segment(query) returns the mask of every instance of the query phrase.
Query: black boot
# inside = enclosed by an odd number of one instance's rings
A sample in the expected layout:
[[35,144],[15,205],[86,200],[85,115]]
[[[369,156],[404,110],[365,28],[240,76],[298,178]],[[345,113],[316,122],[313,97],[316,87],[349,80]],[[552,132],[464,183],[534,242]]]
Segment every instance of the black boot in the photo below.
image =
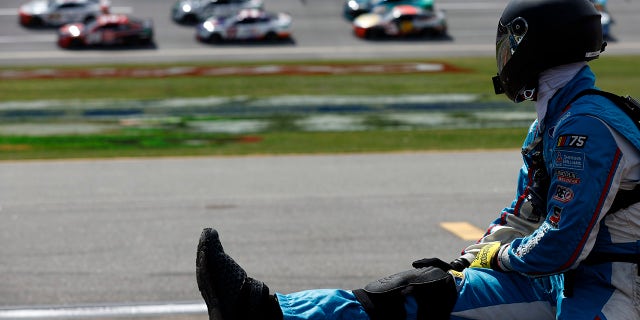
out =
[[198,246],[196,262],[196,274],[198,287],[207,305],[210,320],[282,320],[282,312],[275,296],[269,294],[269,288],[262,282],[248,277],[245,271],[229,256],[223,250],[217,231],[207,227],[202,232]]

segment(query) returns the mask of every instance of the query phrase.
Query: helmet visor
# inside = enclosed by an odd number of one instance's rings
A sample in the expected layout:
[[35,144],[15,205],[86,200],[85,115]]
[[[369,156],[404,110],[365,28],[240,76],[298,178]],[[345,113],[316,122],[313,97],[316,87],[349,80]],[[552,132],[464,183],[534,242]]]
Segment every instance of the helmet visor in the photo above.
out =
[[511,58],[526,35],[528,28],[526,20],[521,17],[519,17],[506,24],[499,22],[496,40],[496,58],[499,75],[503,68]]

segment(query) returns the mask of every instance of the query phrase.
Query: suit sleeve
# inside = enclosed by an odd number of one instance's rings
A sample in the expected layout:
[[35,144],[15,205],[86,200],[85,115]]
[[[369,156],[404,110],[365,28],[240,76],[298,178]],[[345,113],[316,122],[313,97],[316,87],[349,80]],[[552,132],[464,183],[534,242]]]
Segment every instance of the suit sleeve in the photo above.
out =
[[601,221],[612,202],[618,189],[620,178],[619,166],[622,155],[608,127],[600,119],[582,115],[568,118],[556,127],[546,146],[545,159],[547,170],[550,176],[550,183],[547,198],[546,217],[541,225],[531,234],[514,240],[500,252],[498,259],[502,269],[515,271],[534,276],[560,273],[575,267],[587,256],[594,245]]

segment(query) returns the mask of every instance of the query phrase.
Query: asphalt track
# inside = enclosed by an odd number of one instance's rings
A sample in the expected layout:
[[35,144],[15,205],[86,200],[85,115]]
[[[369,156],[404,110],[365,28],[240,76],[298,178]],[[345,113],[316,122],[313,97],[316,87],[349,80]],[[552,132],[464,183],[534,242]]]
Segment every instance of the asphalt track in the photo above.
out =
[[[462,221],[482,229],[498,210],[511,200],[519,158],[517,149],[503,152],[482,152],[217,158],[1,162],[0,172],[0,319],[39,318],[89,318],[97,316],[138,316],[204,319],[203,307],[195,285],[194,264],[196,242],[202,227],[218,226],[225,246],[254,276],[269,283],[274,291],[287,292],[319,287],[356,288],[375,278],[409,267],[411,260],[427,256],[451,258],[468,242],[439,226],[440,222]],[[448,11],[451,38],[438,40],[365,42],[354,38],[340,15],[341,0],[267,0],[268,9],[291,11],[295,20],[295,43],[282,45],[202,45],[193,40],[193,28],[175,25],[169,18],[170,0],[111,1],[117,11],[153,17],[156,27],[156,47],[132,50],[97,49],[68,52],[56,47],[54,30],[28,30],[17,25],[15,13],[19,0],[4,0],[0,6],[0,66],[78,64],[83,63],[272,60],[411,57],[423,58],[462,55],[492,55],[496,20],[506,1],[440,1]],[[640,9],[639,1],[611,1],[610,8],[617,21],[613,31],[617,39],[606,51],[615,54],[640,53],[640,33],[636,22]],[[67,306],[66,313],[57,313],[46,306]]]
[[[76,64],[91,63],[144,63],[198,61],[285,60],[312,60],[368,58],[430,58],[451,56],[494,55],[495,24],[507,0],[443,0],[438,2],[448,13],[449,37],[441,39],[383,41],[366,41],[353,37],[349,23],[341,15],[343,0],[266,0],[266,8],[273,11],[287,11],[294,16],[294,42],[290,43],[270,45],[264,44],[242,44],[212,45],[200,44],[194,40],[194,27],[177,25],[170,20],[169,13],[174,0],[112,0],[113,12],[131,13],[135,16],[152,18],[155,26],[155,47],[130,50],[124,49],[96,49],[73,51],[62,50],[55,45],[55,30],[49,29],[32,30],[21,27],[17,22],[17,7],[23,0],[4,0],[0,5],[0,66]],[[613,54],[636,54],[640,52],[640,33],[636,22],[640,12],[640,2],[628,1],[610,1],[610,9],[616,21],[612,31],[618,41],[611,42],[607,52]]]
[[[518,149],[498,152],[408,153],[349,155],[226,157],[53,161],[0,162],[1,223],[0,228],[0,319],[41,318],[53,318],[56,312],[35,306],[68,306],[66,316],[84,311],[94,316],[119,311],[128,316],[145,306],[164,307],[163,315],[193,313],[192,318],[202,318],[204,310],[195,283],[195,251],[201,228],[213,226],[219,229],[226,249],[254,276],[267,282],[275,291],[288,292],[312,288],[356,288],[385,275],[409,268],[412,260],[433,256],[451,259],[470,242],[442,228],[439,223],[461,221],[482,230],[512,198],[519,161]],[[165,309],[173,303],[182,303],[182,308]]]

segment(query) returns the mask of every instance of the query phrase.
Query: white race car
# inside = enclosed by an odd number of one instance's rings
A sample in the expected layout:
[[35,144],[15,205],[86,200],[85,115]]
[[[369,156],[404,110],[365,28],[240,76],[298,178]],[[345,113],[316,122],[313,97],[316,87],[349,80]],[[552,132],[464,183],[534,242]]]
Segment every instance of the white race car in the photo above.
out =
[[24,4],[19,7],[19,22],[24,26],[32,27],[49,26],[57,27],[68,23],[81,22],[86,23],[94,19],[101,14],[108,13],[111,3],[107,0],[33,0]]
[[358,37],[368,39],[391,38],[413,37],[428,36],[445,36],[447,32],[447,26],[446,17],[444,11],[438,10],[426,10],[422,8],[409,5],[398,5],[385,12],[377,13],[367,13],[359,15],[353,22],[354,35]]
[[243,40],[260,40],[272,42],[280,40],[290,39],[292,32],[291,30],[292,18],[288,13],[273,13],[258,9],[243,9],[234,15],[225,17],[211,17],[199,24],[196,34],[196,38],[203,42],[212,42],[216,43],[224,41]]
[[172,9],[172,19],[178,23],[191,24],[203,21],[211,16],[225,16],[233,14],[242,9],[249,8],[263,8],[263,0],[178,0],[174,5]]

